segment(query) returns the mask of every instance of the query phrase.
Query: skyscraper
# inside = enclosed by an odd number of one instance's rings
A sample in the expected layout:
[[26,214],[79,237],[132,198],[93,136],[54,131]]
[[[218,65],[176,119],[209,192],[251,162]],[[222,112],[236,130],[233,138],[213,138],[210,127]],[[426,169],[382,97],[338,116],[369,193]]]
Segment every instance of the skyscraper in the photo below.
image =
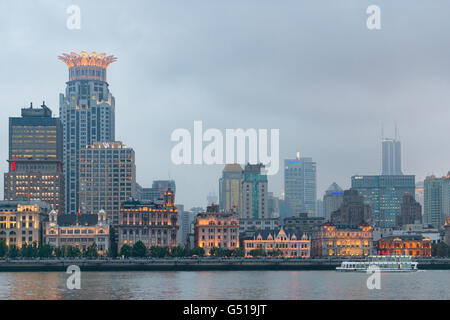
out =
[[330,186],[325,192],[323,199],[324,215],[324,217],[326,221],[330,221],[331,215],[331,213],[337,210],[341,205],[343,201],[343,189],[338,185],[334,182],[330,185]]
[[312,215],[316,215],[316,163],[312,161],[312,158],[301,158],[298,153],[297,159],[288,159],[284,161],[284,181],[285,199],[291,211],[291,215],[295,215],[304,212]]
[[445,177],[438,178],[433,175],[425,178],[424,184],[424,212],[423,217],[424,223],[431,224],[436,228],[440,227],[443,222],[443,203],[442,199],[443,193],[443,185]]
[[360,175],[351,177],[351,187],[359,192],[365,198],[365,202],[371,206],[372,210],[372,222],[378,227],[385,228],[394,227],[396,222],[396,216],[400,215],[401,204],[405,193],[414,194],[415,188],[415,175],[392,175],[370,176],[358,176]]
[[117,59],[113,56],[108,56],[101,54],[82,52],[78,54],[73,52],[69,55],[64,54],[58,58],[65,62],[69,69],[69,80],[66,84],[65,94],[60,93],[60,116],[63,126],[63,157],[65,181],[66,203],[66,213],[76,213],[79,209],[79,168],[80,150],[86,146],[91,145],[95,142],[109,142],[115,140],[115,100],[110,92],[106,77],[106,71],[109,65]]
[[93,144],[80,150],[79,180],[80,186],[79,190],[80,194],[80,209],[81,213],[94,214],[101,210],[105,210],[110,221],[114,224],[118,224],[118,218],[122,203],[136,197],[136,178],[135,157],[134,150],[126,146],[120,142],[94,142]]
[[245,219],[259,219],[270,218],[270,214],[268,210],[268,184],[267,175],[263,173],[264,165],[262,164],[247,164],[244,169],[243,178],[241,185],[241,194],[239,216]]
[[387,138],[382,140],[382,175],[402,175],[401,164],[401,144],[399,140],[395,139],[389,139]]
[[243,172],[242,168],[239,164],[235,163],[236,164],[227,164],[223,170],[222,176],[219,180],[219,200],[220,208],[225,211],[231,211],[240,207],[239,205],[241,188],[241,184],[243,177]]
[[40,108],[22,108],[20,117],[10,117],[9,122],[9,170],[4,176],[4,200],[39,200],[47,202],[54,209],[60,212],[64,212],[64,178],[62,170],[62,126],[59,118],[54,118],[50,109],[43,103]]

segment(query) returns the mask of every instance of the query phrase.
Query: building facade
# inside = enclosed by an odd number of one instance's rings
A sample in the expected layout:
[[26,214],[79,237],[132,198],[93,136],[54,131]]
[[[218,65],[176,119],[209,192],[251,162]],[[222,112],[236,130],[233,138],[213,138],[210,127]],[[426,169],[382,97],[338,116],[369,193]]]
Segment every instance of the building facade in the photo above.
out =
[[330,221],[332,212],[333,212],[339,209],[343,201],[343,195],[344,191],[343,190],[337,183],[333,182],[330,186],[325,192],[325,193],[323,197],[323,205],[324,217],[326,221]]
[[122,203],[136,197],[136,178],[135,155],[134,150],[119,142],[94,142],[93,144],[85,147],[80,150],[79,168],[79,186],[80,212],[84,214],[91,214],[96,213],[102,210],[106,211],[112,224],[118,224],[119,220],[119,214]]
[[347,225],[343,226],[335,225],[331,223],[326,223],[317,230],[313,232],[312,239],[312,256],[317,257],[364,257],[370,255],[372,252],[372,228],[370,225],[350,226]]
[[20,117],[10,117],[9,122],[9,148],[8,171],[4,176],[4,200],[38,200],[47,202],[56,210],[64,213],[64,177],[62,169],[62,126],[59,118],[52,117],[52,111],[43,103],[40,108],[22,108]]
[[58,58],[67,64],[69,71],[69,80],[66,84],[65,94],[60,93],[60,116],[63,127],[63,156],[65,183],[65,208],[67,213],[73,214],[78,212],[80,208],[79,189],[79,168],[80,150],[86,146],[91,145],[95,142],[109,142],[115,140],[115,100],[110,92],[106,77],[106,71],[111,62],[117,61],[115,57],[101,54],[81,52],[81,53],[64,54]]
[[241,185],[243,178],[243,169],[239,164],[235,163],[233,164],[227,164],[223,170],[222,176],[219,180],[219,205],[222,210],[227,211],[231,211],[235,209],[239,209],[240,205],[241,189]]
[[364,203],[364,197],[358,193],[356,189],[344,190],[343,202],[339,208],[331,214],[331,223],[341,225],[345,224],[356,225],[361,225],[367,223],[371,223],[372,214],[372,210],[369,205]]
[[15,246],[20,249],[25,244],[29,245],[35,242],[39,245],[42,243],[45,223],[48,219],[48,215],[50,210],[50,206],[48,203],[40,201],[13,201],[5,200],[0,202],[0,240],[4,240],[7,246]]
[[110,247],[110,225],[105,211],[101,210],[96,214],[85,214],[81,215],[73,214],[59,214],[53,209],[49,215],[49,220],[46,224],[45,230],[44,241],[48,244],[55,248],[70,246],[76,247],[82,252],[94,244],[97,246],[97,250],[100,255],[106,255]]
[[414,257],[431,257],[431,241],[429,238],[423,237],[419,235],[405,235],[403,236],[393,236],[382,238],[378,242],[377,250],[379,255],[408,255]]
[[399,216],[397,216],[396,225],[398,227],[409,224],[422,224],[422,208],[420,204],[415,200],[414,195],[409,194],[405,193],[403,197],[403,201],[401,205],[401,212]]
[[438,178],[433,175],[425,178],[424,184],[424,211],[423,218],[424,222],[432,225],[437,228],[441,226],[443,222],[443,203],[442,199],[443,193],[443,184],[445,179],[444,177]]
[[315,217],[311,216],[306,213],[301,213],[297,215],[290,217],[284,219],[284,229],[288,232],[294,232],[299,235],[306,234],[311,235],[314,230],[322,225],[326,220],[322,217]]
[[175,205],[175,196],[169,187],[164,195],[163,204],[156,204],[152,202],[128,201],[123,203],[120,212],[118,225],[114,226],[117,233],[117,249],[119,253],[124,244],[132,246],[138,241],[142,241],[148,249],[153,246],[162,247],[173,247],[178,245],[177,236],[179,227],[178,222],[178,211]]
[[310,258],[311,240],[305,235],[299,236],[295,233],[286,233],[282,228],[277,230],[266,230],[257,232],[255,236],[252,240],[244,240],[245,257],[252,257],[252,250],[263,250],[268,256],[278,251],[280,256],[290,258]]
[[247,164],[243,173],[243,179],[241,183],[241,195],[239,215],[240,218],[249,219],[261,219],[270,218],[270,214],[268,208],[268,184],[267,175],[263,173],[264,165],[260,164],[253,165]]
[[372,222],[378,227],[384,228],[389,227],[394,227],[396,222],[396,216],[400,215],[401,204],[405,193],[414,194],[415,190],[415,175],[392,175],[370,176],[361,176],[352,176],[351,183],[351,188],[357,190],[360,194],[364,196],[364,200],[372,209]]
[[208,206],[206,212],[198,213],[195,218],[194,223],[194,246],[203,248],[206,255],[209,255],[211,248],[221,248],[231,250],[239,248],[239,217],[233,212],[220,212],[218,206]]
[[284,161],[284,185],[285,199],[291,211],[291,215],[293,215],[305,212],[311,215],[316,215],[316,197],[317,193],[316,172],[316,164],[311,158],[301,157],[298,155],[296,159],[288,159]]

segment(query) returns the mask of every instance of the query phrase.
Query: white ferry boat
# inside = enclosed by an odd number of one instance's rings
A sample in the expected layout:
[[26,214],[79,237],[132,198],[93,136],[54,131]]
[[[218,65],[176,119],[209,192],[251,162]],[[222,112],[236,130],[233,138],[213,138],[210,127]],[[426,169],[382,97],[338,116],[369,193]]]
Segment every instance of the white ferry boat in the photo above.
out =
[[369,256],[366,260],[360,261],[346,261],[342,262],[341,266],[336,268],[337,271],[341,271],[366,272],[369,266],[374,266],[379,268],[381,272],[413,272],[418,271],[417,266],[418,263],[413,261],[412,260],[411,256]]

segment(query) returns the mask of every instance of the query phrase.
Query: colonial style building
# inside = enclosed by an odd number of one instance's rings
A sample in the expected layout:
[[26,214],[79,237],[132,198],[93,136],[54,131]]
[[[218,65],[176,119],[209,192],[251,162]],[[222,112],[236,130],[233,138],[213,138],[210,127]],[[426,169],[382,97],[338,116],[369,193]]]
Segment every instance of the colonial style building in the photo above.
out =
[[49,215],[49,220],[46,224],[44,238],[45,242],[55,248],[69,246],[78,247],[82,252],[95,243],[99,254],[102,255],[106,254],[110,247],[110,225],[104,210],[100,210],[97,214],[84,214],[80,215],[72,214],[60,214],[56,211],[52,210]]
[[6,201],[0,201],[0,240],[4,240],[7,246],[15,246],[19,248],[26,244],[31,244],[35,242],[39,244],[42,242],[44,223],[48,218],[48,213],[50,210],[50,204],[40,201]]
[[240,219],[239,222],[239,232],[242,233],[250,231],[265,230],[270,230],[279,229],[280,227],[280,219],[278,218],[269,218],[265,219]]
[[262,230],[256,233],[258,234],[251,240],[244,240],[245,257],[252,256],[252,251],[258,249],[262,249],[265,253],[269,255],[278,251],[279,251],[281,256],[293,258],[297,257],[304,258],[309,258],[310,256],[311,241],[305,234],[300,237],[295,233],[287,233],[282,229],[277,230]]
[[170,186],[164,195],[163,204],[156,204],[152,202],[128,201],[123,203],[120,211],[119,220],[119,224],[115,227],[117,230],[118,252],[120,252],[121,247],[126,244],[131,246],[138,241],[143,242],[148,248],[154,246],[172,247],[177,246],[178,218],[178,211],[175,205],[175,197]]
[[333,256],[334,257],[362,257],[370,255],[372,250],[372,227],[366,223],[358,226],[344,225],[335,225],[331,223],[325,223],[317,230],[313,232],[312,241],[312,256],[319,257]]
[[239,248],[239,220],[237,215],[233,212],[219,212],[219,206],[212,205],[207,207],[207,211],[199,213],[197,215],[194,222],[194,246],[204,248],[206,255],[209,255],[210,250],[213,248],[234,249]]
[[383,238],[378,241],[378,245],[377,249],[379,255],[407,255],[415,257],[431,257],[431,239],[418,235],[408,235],[406,236],[392,236]]

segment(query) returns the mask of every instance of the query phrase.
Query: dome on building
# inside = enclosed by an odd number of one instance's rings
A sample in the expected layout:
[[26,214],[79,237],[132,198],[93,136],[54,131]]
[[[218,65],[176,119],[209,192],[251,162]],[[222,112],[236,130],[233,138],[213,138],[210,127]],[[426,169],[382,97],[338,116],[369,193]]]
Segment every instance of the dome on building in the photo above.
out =
[[243,171],[243,170],[240,164],[234,163],[232,164],[226,164],[225,168],[222,170],[225,172],[239,172]]

